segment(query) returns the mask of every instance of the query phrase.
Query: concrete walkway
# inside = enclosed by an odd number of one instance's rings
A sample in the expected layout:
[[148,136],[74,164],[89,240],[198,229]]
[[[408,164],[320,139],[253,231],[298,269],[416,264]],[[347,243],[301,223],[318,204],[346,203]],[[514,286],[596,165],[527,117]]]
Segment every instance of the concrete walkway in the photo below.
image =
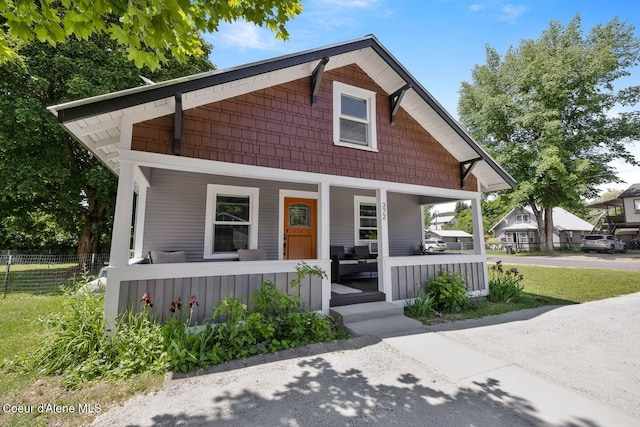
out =
[[390,315],[382,339],[370,335],[335,343],[317,344],[281,353],[232,362],[189,376],[168,377],[164,390],[149,396],[139,396],[97,418],[95,426],[217,425],[222,426],[358,426],[362,425],[445,426],[640,426],[640,293],[591,303],[511,313],[502,316],[415,329],[411,335],[389,336]]

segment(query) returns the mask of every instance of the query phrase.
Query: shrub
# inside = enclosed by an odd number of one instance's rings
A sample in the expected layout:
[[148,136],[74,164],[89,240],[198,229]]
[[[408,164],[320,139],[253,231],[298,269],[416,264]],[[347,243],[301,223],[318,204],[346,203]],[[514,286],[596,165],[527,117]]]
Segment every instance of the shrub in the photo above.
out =
[[415,318],[425,317],[429,317],[434,314],[433,304],[434,306],[433,296],[427,293],[417,284],[418,288],[419,288],[416,292],[414,299],[407,304],[405,308],[408,315]]
[[305,275],[323,275],[323,270],[302,264],[292,284],[298,287],[298,295],[283,294],[272,282],[264,282],[259,290],[252,293],[252,311],[237,298],[229,297],[221,300],[213,312],[213,318],[222,319],[222,323],[190,327],[194,308],[198,303],[196,294],[190,297],[188,318],[184,319],[181,312],[183,304],[180,297],[174,297],[169,308],[171,317],[162,325],[157,322],[153,312],[153,297],[148,291],[143,294],[141,300],[142,311],[136,314],[125,313],[118,318],[112,335],[105,334],[104,309],[104,294],[66,290],[59,312],[52,313],[45,318],[47,333],[39,349],[12,364],[16,368],[36,371],[45,375],[63,375],[63,383],[69,388],[77,388],[85,381],[98,378],[126,378],[146,371],[159,372],[170,370],[183,372],[257,354],[282,350],[311,343],[346,338],[347,334],[339,328],[332,318],[300,306],[299,288]]
[[433,309],[437,311],[449,313],[466,308],[470,303],[470,299],[468,295],[468,286],[460,274],[441,271],[439,275],[426,281],[427,295],[432,299]]
[[492,302],[516,302],[520,299],[522,291],[524,287],[522,283],[523,279],[523,275],[519,273],[515,267],[508,270],[504,269],[501,261],[497,261],[489,270],[489,293],[488,300]]
[[45,323],[46,331],[41,344],[34,352],[24,356],[21,362],[25,369],[35,371],[43,375],[62,375],[65,387],[69,389],[78,388],[83,382],[96,378],[125,378],[147,371],[163,371],[166,367],[166,353],[162,344],[162,326],[156,323],[148,311],[144,311],[135,315],[127,313],[118,319],[116,330],[112,335],[106,335],[104,329],[104,294],[66,290],[63,296],[63,304],[58,312],[53,312],[41,319]]

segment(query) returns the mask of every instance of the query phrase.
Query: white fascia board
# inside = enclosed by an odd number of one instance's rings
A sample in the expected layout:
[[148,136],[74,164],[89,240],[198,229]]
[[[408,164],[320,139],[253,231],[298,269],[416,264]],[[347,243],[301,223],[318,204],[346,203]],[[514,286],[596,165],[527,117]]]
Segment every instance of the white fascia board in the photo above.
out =
[[399,193],[440,197],[450,199],[465,200],[480,197],[481,193],[469,191],[384,181],[324,174],[272,168],[215,161],[131,150],[120,150],[121,159],[134,162],[140,166],[145,166],[154,168],[239,177],[249,177],[277,181],[287,180],[293,182],[317,184],[323,182],[328,182],[331,186],[367,189],[385,189],[389,191]]

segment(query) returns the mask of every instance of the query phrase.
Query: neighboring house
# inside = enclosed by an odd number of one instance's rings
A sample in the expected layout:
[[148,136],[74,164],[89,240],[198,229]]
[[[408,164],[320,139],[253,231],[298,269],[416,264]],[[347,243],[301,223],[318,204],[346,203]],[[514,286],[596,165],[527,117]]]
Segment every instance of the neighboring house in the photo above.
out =
[[640,184],[633,184],[614,199],[589,205],[589,207],[602,210],[601,214],[594,228],[595,229],[607,234],[613,234],[627,243],[632,239],[640,235]]
[[440,214],[433,217],[431,221],[429,230],[442,230],[444,225],[454,225],[458,222],[456,216],[450,213],[446,213],[444,214]]
[[[536,217],[530,207],[514,208],[489,230],[496,237],[503,239],[506,244],[510,244],[519,250],[540,250],[540,239]],[[556,248],[579,246],[583,236],[591,232],[593,225],[560,207],[554,207],[553,212],[553,243]]]
[[[62,125],[119,176],[105,307],[108,323],[127,307],[139,307],[141,294],[150,292],[161,320],[174,296],[197,295],[203,309],[196,313],[196,322],[209,320],[211,306],[229,294],[244,299],[266,279],[286,291],[300,259],[331,272],[330,245],[343,245],[348,252],[356,246],[371,245],[377,248],[378,288],[386,300],[401,304],[415,295],[415,285],[445,269],[458,271],[466,278],[474,295],[487,295],[488,289],[482,225],[475,231],[475,255],[414,256],[423,231],[422,208],[436,204],[470,200],[477,224],[481,224],[481,192],[512,188],[514,181],[372,35],[367,37],[233,68],[223,69],[50,107]],[[301,289],[304,305],[328,313],[332,298],[330,278],[307,280]],[[131,265],[151,251],[184,251],[185,260],[170,264]],[[267,260],[239,261],[238,249],[259,249]]]
[[448,249],[471,249],[474,241],[474,236],[464,231],[460,230],[428,230],[426,233],[426,238],[439,238],[448,243]]

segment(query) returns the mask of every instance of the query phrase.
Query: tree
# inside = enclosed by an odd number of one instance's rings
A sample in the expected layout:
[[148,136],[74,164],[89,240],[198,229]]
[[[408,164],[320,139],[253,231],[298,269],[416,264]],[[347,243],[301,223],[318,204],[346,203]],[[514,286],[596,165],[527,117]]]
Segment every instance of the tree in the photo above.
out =
[[494,48],[487,46],[486,64],[473,68],[471,83],[463,82],[460,89],[459,118],[475,139],[484,145],[518,182],[510,198],[520,206],[529,205],[537,218],[543,251],[553,251],[553,206],[560,206],[570,209],[580,205],[581,199],[595,196],[599,184],[617,180],[617,174],[610,164],[611,160],[620,159],[634,165],[638,164],[625,145],[630,139],[640,138],[639,111],[634,111],[612,115],[612,108],[635,106],[640,99],[640,87],[614,88],[614,82],[630,73],[630,69],[639,63],[640,43],[634,34],[634,28],[615,19],[604,25],[597,25],[585,36],[582,31],[580,18],[577,14],[566,27],[553,21],[537,40],[522,40],[517,48],[510,47],[502,59]]
[[433,213],[432,212],[432,207],[430,207],[424,209],[424,219],[423,217],[424,228],[428,230],[430,227],[431,223],[435,217]]
[[126,49],[127,57],[141,69],[144,65],[154,70],[162,63],[168,63],[167,50],[179,63],[184,63],[189,55],[202,55],[204,51],[200,33],[217,31],[220,21],[231,22],[241,19],[267,28],[275,33],[278,39],[289,39],[285,24],[302,12],[301,0],[240,0],[230,1],[208,0],[140,0],[132,1],[110,0],[68,0],[64,1],[48,0],[0,0],[0,24],[3,28],[3,35],[0,39],[0,63],[16,58],[17,52],[15,44],[17,40],[28,42],[35,39],[55,46],[73,38],[85,41],[95,34],[105,34]]
[[207,58],[211,47],[203,43],[204,55],[190,58],[185,64],[179,64],[167,53],[168,66],[152,71],[148,69],[138,70],[127,58],[123,49],[104,35],[96,35],[85,41],[71,39],[54,47],[38,41],[32,41],[22,46],[19,52],[23,59],[8,62],[0,66],[0,156],[3,160],[0,164],[0,244],[17,249],[67,249],[77,246],[78,254],[95,253],[107,246],[116,190],[116,177],[102,163],[61,128],[55,118],[45,107],[69,100],[92,96],[141,85],[140,73],[156,81],[206,71],[214,68]]

